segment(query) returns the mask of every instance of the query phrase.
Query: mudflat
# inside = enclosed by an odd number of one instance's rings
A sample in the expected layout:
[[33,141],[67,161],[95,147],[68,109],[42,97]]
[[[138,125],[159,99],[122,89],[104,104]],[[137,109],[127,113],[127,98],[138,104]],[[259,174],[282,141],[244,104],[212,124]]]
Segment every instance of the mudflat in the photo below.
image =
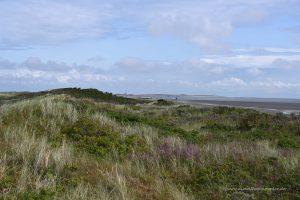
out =
[[190,104],[205,104],[209,105],[226,106],[240,107],[253,108],[262,109],[276,112],[277,111],[285,112],[290,113],[294,112],[296,113],[300,112],[300,103],[292,102],[264,102],[256,101],[258,102],[252,101],[230,101],[210,100],[184,100],[186,101],[182,101],[182,102]]

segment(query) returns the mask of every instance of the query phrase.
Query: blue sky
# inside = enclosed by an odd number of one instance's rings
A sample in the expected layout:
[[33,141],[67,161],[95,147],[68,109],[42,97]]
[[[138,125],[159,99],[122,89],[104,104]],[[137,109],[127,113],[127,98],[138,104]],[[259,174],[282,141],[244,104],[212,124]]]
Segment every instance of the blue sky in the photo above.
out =
[[121,0],[13,0],[0,0],[0,91],[16,91],[29,90],[34,91],[62,87],[92,87],[116,93],[142,93],[209,94],[231,96],[273,97],[300,98],[300,0],[212,0],[208,1],[200,0]]

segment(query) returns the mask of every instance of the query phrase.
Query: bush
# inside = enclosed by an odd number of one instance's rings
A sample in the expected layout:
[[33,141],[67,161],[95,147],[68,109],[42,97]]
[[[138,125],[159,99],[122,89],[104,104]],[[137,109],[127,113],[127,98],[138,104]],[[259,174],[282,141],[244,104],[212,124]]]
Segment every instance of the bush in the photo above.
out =
[[122,138],[120,133],[113,131],[111,127],[107,126],[101,126],[93,120],[86,118],[81,118],[72,126],[64,129],[63,132],[65,134],[75,142],[76,146],[90,153],[98,156],[103,158],[108,155],[114,151],[118,153],[119,156],[124,156],[129,153],[136,152],[141,152],[145,151],[146,147],[145,146],[145,142],[140,136],[136,135],[129,135]]
[[236,110],[237,110],[237,108],[231,107],[221,106],[216,107],[212,108],[213,113],[218,114],[225,114],[230,113]]
[[162,99],[161,99],[157,100],[158,101],[154,104],[156,105],[161,106],[169,106],[175,104],[173,102]]
[[300,147],[299,143],[295,140],[291,138],[287,137],[286,137],[282,139],[281,139],[277,142],[277,146],[283,148],[298,148]]
[[22,193],[18,195],[18,199],[29,200],[50,200],[54,199],[55,193],[55,192],[50,190],[44,189],[42,189],[42,190],[38,192],[28,191]]
[[259,119],[259,114],[257,113],[251,113],[247,114],[241,118],[238,124],[238,129],[242,131],[248,131],[258,126],[260,118]]

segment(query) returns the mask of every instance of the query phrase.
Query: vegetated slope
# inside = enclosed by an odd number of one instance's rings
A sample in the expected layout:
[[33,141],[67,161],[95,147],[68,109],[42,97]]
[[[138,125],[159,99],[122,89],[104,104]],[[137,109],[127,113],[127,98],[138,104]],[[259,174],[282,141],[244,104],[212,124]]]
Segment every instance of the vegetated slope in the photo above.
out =
[[61,88],[59,89],[55,89],[46,91],[36,92],[29,92],[11,93],[9,96],[9,93],[0,97],[0,106],[1,104],[1,100],[4,101],[15,101],[33,98],[35,97],[47,95],[61,94],[65,94],[78,98],[87,98],[92,99],[96,101],[103,101],[107,102],[116,103],[129,104],[144,103],[145,101],[128,98],[122,97],[117,96],[111,93],[99,91],[100,90],[89,88],[90,89],[72,88]]
[[[173,105],[166,106],[151,104],[121,104],[95,101],[94,99],[81,98],[64,94],[40,96],[0,106],[0,199],[172,199],[176,200],[190,199],[299,199],[300,177],[299,154],[300,120],[299,116],[271,115],[245,109],[220,107],[214,108],[202,108]],[[237,190],[254,187],[261,190]]]

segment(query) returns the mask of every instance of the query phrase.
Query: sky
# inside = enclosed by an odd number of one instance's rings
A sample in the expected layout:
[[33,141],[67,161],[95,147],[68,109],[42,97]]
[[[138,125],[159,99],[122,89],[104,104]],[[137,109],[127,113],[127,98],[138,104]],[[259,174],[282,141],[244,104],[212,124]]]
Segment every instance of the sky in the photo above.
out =
[[149,93],[187,94],[231,96],[242,97],[261,97],[300,98],[300,0],[294,0],[131,0],[0,0],[0,91],[36,91],[64,87],[96,88],[100,90],[116,93],[144,94]]

